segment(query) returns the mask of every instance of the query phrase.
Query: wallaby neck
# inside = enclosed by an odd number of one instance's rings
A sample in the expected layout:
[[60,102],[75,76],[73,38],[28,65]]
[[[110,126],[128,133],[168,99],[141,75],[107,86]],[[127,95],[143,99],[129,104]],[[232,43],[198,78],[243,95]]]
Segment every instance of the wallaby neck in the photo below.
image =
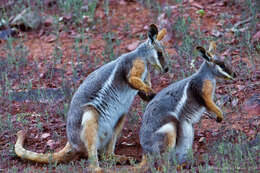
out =
[[146,40],[146,41],[140,44],[134,51],[130,52],[131,54],[135,56],[139,56],[144,58],[146,59],[150,56],[151,56],[150,54],[151,52],[149,48],[149,40]]
[[215,80],[216,76],[214,74],[212,70],[212,66],[211,68],[210,66],[205,60],[202,65],[200,67],[197,73],[195,74],[197,75],[209,78],[213,80]]

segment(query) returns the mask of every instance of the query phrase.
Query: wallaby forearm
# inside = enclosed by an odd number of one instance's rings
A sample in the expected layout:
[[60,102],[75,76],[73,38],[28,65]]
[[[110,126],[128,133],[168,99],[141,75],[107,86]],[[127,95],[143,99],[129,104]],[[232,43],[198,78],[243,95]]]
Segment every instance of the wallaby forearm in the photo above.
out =
[[141,91],[139,91],[138,94],[141,98],[143,100],[148,102],[152,100],[156,94],[154,93],[152,93],[148,95]]
[[202,95],[203,99],[207,109],[212,112],[216,114],[217,118],[218,123],[219,122],[223,120],[223,114],[219,107],[215,104],[212,98],[213,86],[212,82],[209,80],[205,80],[203,84]]
[[206,108],[210,111],[216,114],[217,118],[217,121],[222,121],[223,119],[223,114],[220,108],[212,101],[205,102],[206,104]]
[[128,81],[132,87],[138,90],[147,93],[145,94],[152,93],[153,93],[153,91],[151,87],[147,85],[139,78],[134,76],[135,77],[130,77],[128,80]]

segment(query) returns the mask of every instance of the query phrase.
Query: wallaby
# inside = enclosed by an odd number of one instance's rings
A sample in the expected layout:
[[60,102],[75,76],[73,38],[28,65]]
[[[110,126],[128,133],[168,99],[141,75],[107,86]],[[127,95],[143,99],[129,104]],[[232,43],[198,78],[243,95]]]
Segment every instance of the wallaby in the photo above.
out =
[[199,70],[194,74],[189,77],[174,83],[165,88],[156,94],[156,95],[149,103],[146,108],[142,121],[140,132],[140,142],[144,152],[143,159],[139,166],[141,167],[146,165],[146,160],[148,155],[153,155],[175,150],[176,155],[172,154],[175,152],[169,152],[171,159],[176,157],[179,165],[184,164],[187,160],[188,151],[192,148],[194,133],[193,124],[199,121],[205,110],[215,113],[217,122],[221,122],[223,119],[223,114],[220,108],[214,103],[213,99],[215,91],[217,77],[231,79],[233,79],[236,75],[232,72],[227,63],[222,60],[217,56],[212,53],[216,47],[215,43],[211,42],[209,51],[207,51],[202,47],[197,47],[197,49],[201,54],[204,59],[204,61]]
[[22,158],[37,162],[45,163],[54,162],[64,162],[69,161],[80,155],[88,156],[90,163],[90,168],[97,171],[101,169],[98,162],[98,152],[106,154],[113,155],[117,137],[122,129],[128,111],[137,93],[145,100],[149,100],[155,95],[151,87],[150,75],[148,71],[149,64],[162,72],[168,72],[167,61],[167,55],[161,41],[166,33],[165,28],[159,32],[155,24],[151,24],[148,33],[148,39],[137,47],[136,49],[128,53],[122,55],[118,58],[102,66],[90,74],[83,82],[75,93],[71,101],[69,110],[67,116],[66,130],[68,142],[64,148],[58,152],[47,154],[42,154],[26,150],[23,146],[25,138],[25,132],[21,131],[17,133],[18,138],[15,147],[15,151],[18,156]]

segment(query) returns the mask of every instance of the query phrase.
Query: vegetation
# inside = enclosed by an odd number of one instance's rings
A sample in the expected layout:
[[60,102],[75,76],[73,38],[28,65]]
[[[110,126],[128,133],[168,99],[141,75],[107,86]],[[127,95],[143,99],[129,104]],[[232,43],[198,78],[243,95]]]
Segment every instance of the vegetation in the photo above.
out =
[[[150,158],[150,165],[151,172],[169,172],[174,171],[187,172],[258,172],[260,167],[259,156],[260,145],[259,126],[259,112],[250,112],[244,109],[244,103],[253,95],[260,96],[259,67],[260,63],[259,54],[260,50],[259,21],[259,3],[255,0],[208,1],[204,0],[194,1],[170,0],[166,2],[151,0],[125,1],[71,0],[53,0],[45,1],[17,0],[0,3],[0,119],[0,172],[40,172],[44,171],[69,172],[86,172],[88,163],[85,158],[66,164],[57,164],[43,165],[21,160],[17,158],[13,150],[16,132],[20,129],[28,130],[28,138],[25,147],[38,152],[46,152],[60,150],[66,143],[65,122],[71,96],[86,76],[98,67],[114,59],[120,55],[132,49],[132,45],[146,39],[146,27],[151,23],[155,23],[162,27],[166,27],[169,36],[165,42],[170,59],[171,69],[170,73],[163,75],[159,78],[152,74],[153,87],[157,92],[170,83],[184,78],[195,72],[202,62],[194,48],[197,45],[207,45],[211,40],[218,43],[217,51],[231,63],[239,77],[235,81],[229,82],[221,80],[216,95],[217,102],[227,114],[223,123],[218,124],[206,116],[196,127],[193,153],[191,153],[189,166],[180,168],[170,162],[166,154],[157,158]],[[118,166],[113,158],[104,156],[101,166],[110,169],[119,169],[123,172],[129,172],[129,165],[134,165],[140,161],[141,155],[138,135],[141,119],[146,103],[137,98],[129,114],[128,121],[117,144],[116,153],[128,155],[133,157],[132,163]],[[40,16],[41,24],[39,28],[28,28],[23,24],[12,25],[12,19],[25,9],[35,12]],[[1,34],[11,28],[15,29],[15,35],[2,39]],[[43,134],[49,134],[46,138]],[[24,23],[29,22],[24,19]]]

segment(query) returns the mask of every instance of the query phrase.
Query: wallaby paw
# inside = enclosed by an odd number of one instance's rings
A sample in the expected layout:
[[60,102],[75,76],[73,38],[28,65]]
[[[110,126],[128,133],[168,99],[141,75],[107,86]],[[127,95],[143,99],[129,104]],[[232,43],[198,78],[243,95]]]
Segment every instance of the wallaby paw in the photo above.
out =
[[155,93],[151,87],[147,87],[145,91],[146,96],[148,96],[154,93]]
[[219,117],[219,115],[216,119],[216,120],[218,123],[222,122],[223,118],[224,117]]

